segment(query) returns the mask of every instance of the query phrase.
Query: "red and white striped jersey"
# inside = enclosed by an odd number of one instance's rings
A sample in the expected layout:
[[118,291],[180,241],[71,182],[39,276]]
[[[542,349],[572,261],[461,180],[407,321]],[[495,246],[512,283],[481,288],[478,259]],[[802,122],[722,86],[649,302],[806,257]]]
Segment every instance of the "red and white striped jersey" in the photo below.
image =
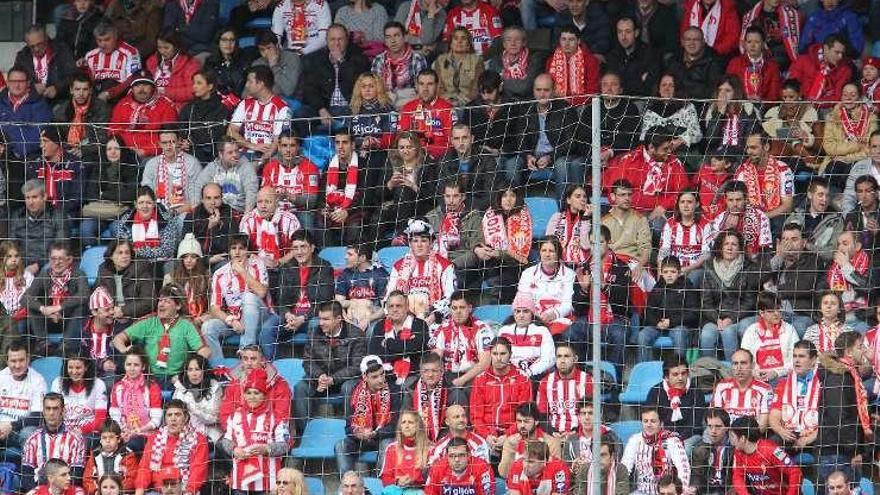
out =
[[[84,387],[78,390],[72,385],[64,396],[64,423],[66,428],[81,430],[85,426],[94,422],[99,411],[105,416],[108,410],[108,398],[106,384],[101,380],[95,380],[89,393]],[[63,393],[61,377],[57,377],[52,383],[51,392]]]
[[47,460],[57,458],[65,461],[72,467],[83,467],[85,462],[86,446],[84,441],[78,430],[68,430],[62,427],[58,432],[48,433],[44,427],[37,430],[24,442],[22,456],[22,464],[33,468],[35,472],[35,481],[39,482],[36,476]]
[[319,178],[320,173],[317,166],[305,157],[300,157],[297,164],[291,167],[286,166],[276,159],[272,160],[265,165],[262,174],[262,187],[273,187],[279,194],[279,206],[286,210],[296,210],[287,198],[302,195],[318,195],[319,191]]
[[8,367],[0,371],[0,422],[13,422],[28,416],[31,412],[38,413],[42,412],[42,399],[48,388],[44,378],[38,372],[31,368],[23,380],[15,380]]
[[123,41],[119,41],[117,47],[108,54],[97,48],[90,51],[84,57],[87,70],[90,78],[94,81],[108,80],[125,81],[134,74],[140,71],[142,67],[140,54],[136,48]]
[[658,261],[668,256],[676,256],[681,262],[683,268],[695,262],[701,255],[703,251],[703,237],[705,226],[707,222],[703,219],[689,226],[685,226],[675,217],[668,219],[662,231],[660,245],[658,253]]
[[592,395],[592,378],[590,374],[576,367],[569,377],[562,377],[558,371],[549,374],[541,380],[537,397],[537,404],[540,412],[547,415],[548,421],[556,432],[568,432],[577,430],[579,423],[577,412],[577,405],[581,399]]
[[[476,457],[488,462],[490,458],[490,448],[488,442],[480,435],[472,431],[468,431],[465,438],[467,442],[469,450],[471,456]],[[438,440],[429,452],[428,461],[428,465],[432,465],[441,460],[445,455],[446,447],[454,436],[447,434]]]
[[647,495],[658,493],[657,487],[658,471],[675,473],[684,486],[688,486],[690,482],[690,463],[682,441],[678,436],[674,434],[656,442],[658,444],[650,444],[646,442],[643,434],[639,433],[630,437],[626,444],[620,461],[631,474],[634,481],[634,493]]
[[259,256],[278,260],[284,256],[290,248],[292,241],[292,235],[302,227],[294,213],[278,208],[271,219],[267,220],[260,215],[257,209],[252,210],[243,216],[239,227],[239,231],[249,236],[251,247],[258,252]]
[[289,124],[290,115],[287,103],[277,95],[273,95],[267,102],[263,103],[252,97],[246,98],[239,103],[232,116],[231,123],[240,127],[239,132],[246,141],[256,144],[272,143],[276,137],[280,134],[285,126]]
[[[255,445],[269,445],[280,442],[287,443],[289,439],[289,431],[286,421],[276,421],[271,408],[267,408],[265,412],[259,413],[248,412],[242,409],[237,410],[227,423],[224,439],[232,442],[233,448],[239,448],[246,449]],[[230,487],[235,490],[262,492],[274,491],[276,486],[276,476],[282,465],[283,457],[261,455],[241,459],[233,458],[233,468],[229,479]]]
[[442,352],[444,367],[445,371],[456,373],[462,373],[469,370],[478,363],[480,353],[489,350],[491,341],[495,336],[494,331],[484,322],[472,318],[469,324],[461,325],[456,325],[450,317],[432,333],[432,337],[429,341],[429,347]]
[[[244,277],[233,271],[231,263],[227,263],[216,271],[212,277],[211,292],[211,305],[219,308],[225,312],[236,315],[240,314],[244,294],[248,290]],[[269,282],[267,269],[263,261],[258,256],[250,256],[246,263],[246,267],[249,274],[260,283],[268,286]],[[264,301],[267,307],[271,307],[268,293]]]
[[712,407],[722,408],[729,414],[732,421],[740,417],[749,416],[757,417],[764,414],[769,414],[772,392],[770,385],[762,381],[755,379],[744,390],[740,389],[734,378],[726,378],[717,383],[712,399]]

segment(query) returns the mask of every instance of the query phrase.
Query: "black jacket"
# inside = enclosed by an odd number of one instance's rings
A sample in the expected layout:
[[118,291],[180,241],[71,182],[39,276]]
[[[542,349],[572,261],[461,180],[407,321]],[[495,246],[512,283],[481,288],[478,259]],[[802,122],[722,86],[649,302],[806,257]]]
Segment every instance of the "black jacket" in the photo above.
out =
[[[66,97],[69,93],[70,80],[76,70],[75,61],[68,46],[58,42],[52,41],[48,41],[50,49],[53,53],[48,65],[47,81],[46,86],[53,86],[57,89],[56,99]],[[28,74],[34,74],[34,64],[32,51],[27,45],[17,52],[15,59],[15,65],[24,68]]]
[[[440,173],[440,183],[442,184],[449,180],[457,180],[464,185],[464,191],[470,204],[475,208],[481,210],[486,208],[493,191],[497,190],[494,183],[495,157],[477,152],[477,145],[468,159],[469,171],[465,172],[461,171],[461,164],[458,152],[453,149],[448,151],[439,161]],[[443,190],[438,190],[437,194],[442,194]]]
[[70,49],[75,61],[81,59],[89,51],[97,47],[93,33],[94,28],[101,22],[105,20],[103,14],[94,6],[84,13],[80,15],[72,4],[68,4],[65,9],[58,24],[55,37],[56,43],[64,45]]
[[[671,59],[665,70],[673,74],[682,86],[684,97],[708,100],[713,98],[716,86],[724,74],[725,67],[724,62],[711,48],[706,46],[701,57],[689,64],[685,64],[683,51],[679,51],[675,57]],[[702,106],[698,106],[698,110],[702,113]]]
[[745,257],[742,269],[734,278],[729,287],[724,287],[714,268],[713,258],[706,260],[702,284],[702,306],[704,322],[716,322],[718,318],[729,317],[735,322],[747,317],[753,316],[756,311],[757,294],[760,287],[760,274],[756,265]]
[[[80,143],[83,160],[88,161],[97,159],[103,146],[108,140],[107,126],[102,124],[109,122],[111,110],[106,102],[93,97],[83,118],[84,133]],[[53,110],[53,118],[55,122],[67,124],[73,121],[75,113],[71,99],[66,99],[56,104]]]
[[222,104],[219,95],[215,93],[207,100],[195,99],[184,105],[179,114],[178,120],[182,126],[180,130],[183,137],[190,140],[193,145],[192,152],[202,163],[210,163],[217,155],[216,146],[225,135],[225,125],[220,125],[230,117],[230,110]]
[[360,376],[360,362],[366,354],[367,340],[363,331],[346,322],[342,322],[343,327],[339,336],[331,339],[319,328],[309,333],[308,342],[304,349],[303,362],[306,380],[314,382],[323,374],[331,376],[337,384]]
[[607,54],[605,65],[606,70],[614,71],[621,75],[621,80],[624,89],[623,93],[627,95],[644,96],[652,95],[656,87],[662,66],[662,56],[651,47],[647,46],[637,39],[632,52],[628,53],[619,43],[615,43]]
[[827,265],[818,255],[812,252],[802,252],[791,267],[787,267],[781,260],[774,260],[774,253],[767,253],[761,256],[759,263],[762,283],[770,281],[776,285],[778,295],[781,301],[789,301],[796,312],[808,316],[819,306],[813,302],[817,293],[817,288],[825,277]]
[[411,374],[418,373],[420,359],[425,350],[425,346],[430,333],[425,321],[414,316],[411,330],[412,338],[407,340],[401,339],[399,334],[392,338],[386,339],[384,335],[385,318],[376,322],[372,336],[367,347],[367,354],[378,355],[385,364],[404,358],[410,358],[411,364]]
[[[545,126],[547,137],[553,149],[553,159],[583,154],[586,149],[583,142],[576,138],[576,134],[583,134],[576,109],[564,101],[560,100],[553,100],[546,117]],[[522,153],[533,154],[539,139],[540,124],[537,103],[531,103],[527,108],[524,114],[524,119],[516,128],[524,128],[519,148]]]
[[[647,36],[642,40],[656,50],[660,59],[675,53],[680,48],[680,38],[678,17],[675,8],[655,2],[658,7],[645,25],[641,26],[640,36]],[[615,25],[617,20],[624,15],[637,19],[639,23],[643,22],[636,16],[637,0],[621,1],[617,0],[608,2],[605,7],[611,12],[612,8],[618,11],[617,15],[610,15]],[[621,6],[625,3],[630,5]]]
[[217,75],[217,83],[216,87],[217,91],[224,94],[230,93],[241,96],[245,83],[246,72],[254,58],[250,52],[239,50],[228,60],[223,58],[220,54],[216,52],[207,59],[204,65],[205,68],[213,70]]
[[645,326],[655,326],[661,319],[668,318],[670,322],[670,327],[683,326],[692,329],[698,328],[700,321],[699,313],[693,309],[700,307],[700,292],[692,286],[685,276],[681,276],[673,285],[667,285],[664,279],[659,280],[649,295],[646,308],[645,321]]
[[[638,107],[631,99],[620,99],[615,106],[609,108],[603,99],[601,114],[602,118],[601,143],[603,147],[610,147],[617,155],[634,149],[638,144],[642,115]],[[589,109],[585,109],[582,115],[582,119],[590,120],[591,116]]]
[[482,97],[478,97],[469,103],[461,111],[459,122],[469,125],[474,138],[475,146],[485,146],[505,152],[519,152],[517,135],[520,128],[517,118],[524,109],[522,104],[512,104],[510,100],[503,99],[496,112],[491,119],[485,102]]
[[148,264],[138,260],[133,260],[129,266],[120,272],[116,270],[112,260],[108,259],[99,267],[96,285],[100,285],[106,288],[111,297],[116,298],[116,285],[115,276],[119,274],[124,302],[122,308],[123,314],[130,319],[136,319],[146,315],[154,310],[156,281],[152,278],[152,269]]
[[85,182],[85,202],[101,200],[111,201],[126,206],[133,205],[136,199],[136,186],[139,182],[140,163],[137,156],[130,148],[123,148],[119,162],[112,162],[107,159],[104,147],[100,157],[87,162],[87,167],[92,170]]
[[703,419],[707,406],[703,392],[700,388],[693,386],[681,397],[681,404],[680,408],[682,417],[679,421],[673,423],[671,403],[662,383],[655,385],[650,391],[646,403],[647,407],[657,407],[661,419],[666,429],[676,432],[683,441],[694,435],[701,435],[704,428]]
[[192,233],[201,245],[204,256],[208,257],[229,252],[228,244],[230,237],[238,232],[238,222],[233,218],[231,207],[224,202],[220,209],[220,224],[209,230],[209,214],[202,204],[198,205],[192,212],[188,213],[184,221],[183,234]]
[[163,27],[171,28],[180,33],[189,54],[195,55],[201,52],[208,52],[212,50],[217,29],[219,25],[219,0],[202,0],[188,23],[179,2],[169,2],[165,3],[163,18]]
[[503,83],[502,95],[505,99],[516,100],[529,100],[533,99],[533,86],[534,80],[540,73],[544,72],[546,56],[542,51],[530,48],[526,78],[522,79],[507,79],[503,78],[502,50],[500,50],[486,61],[486,70],[494,71],[501,75]]
[[[612,40],[613,26],[611,20],[600,3],[594,1],[587,4],[586,13],[586,20],[584,28],[580,32],[580,38],[588,47],[592,53],[604,55],[611,49]],[[559,38],[561,28],[567,25],[575,25],[572,18],[571,14],[567,11],[557,13],[553,34],[554,46]]]
[[819,417],[819,433],[815,443],[820,449],[821,455],[841,455],[852,456],[860,452],[865,445],[866,441],[859,419],[855,387],[853,379],[846,367],[835,357],[824,353],[820,358],[820,365],[817,371],[822,387],[818,405]]
[[22,255],[25,265],[37,263],[42,267],[48,260],[48,247],[57,240],[69,238],[69,226],[65,215],[61,207],[54,210],[47,204],[43,212],[37,215],[31,215],[24,207],[10,218],[9,237],[18,241],[19,245],[23,248]]
[[317,305],[321,303],[334,300],[334,289],[335,285],[333,272],[333,268],[321,258],[314,256],[310,264],[309,277],[305,282],[300,282],[300,264],[295,260],[280,270],[279,286],[284,288],[276,299],[278,303],[277,308],[282,315],[290,311],[299,299],[302,286],[306,288],[306,297],[311,304],[308,316],[312,317],[317,316]]
[[[306,104],[316,111],[329,106],[335,84],[335,70],[329,58],[329,50],[325,47],[306,56],[302,64],[306,68],[303,81],[303,99]],[[363,73],[370,71],[370,64],[358,48],[349,45],[344,59],[340,65],[338,78],[341,92],[346,99],[351,98],[355,80]]]
[[[72,275],[66,285],[67,296],[61,304],[61,312],[64,317],[75,317],[84,315],[88,307],[88,302],[90,294],[90,289],[85,274],[74,266]],[[33,282],[24,295],[24,300],[30,315],[40,315],[38,307],[52,304],[52,282],[48,270],[42,270],[35,278]]]

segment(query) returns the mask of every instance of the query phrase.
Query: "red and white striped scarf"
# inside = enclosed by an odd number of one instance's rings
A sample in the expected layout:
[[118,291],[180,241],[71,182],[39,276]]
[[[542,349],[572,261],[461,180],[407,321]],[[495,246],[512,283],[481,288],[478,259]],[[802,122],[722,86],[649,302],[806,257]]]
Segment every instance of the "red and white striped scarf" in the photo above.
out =
[[[173,465],[180,470],[181,476],[181,480],[184,485],[188,482],[191,466],[191,458],[198,443],[198,434],[191,424],[187,424],[182,432],[179,434],[178,439],[173,455]],[[150,470],[155,473],[161,470],[163,460],[168,442],[169,434],[167,426],[163,426],[156,432],[153,442],[150,460]]]
[[161,56],[159,58],[154,76],[154,80],[158,91],[163,94],[171,79],[174,64],[179,54],[175,54],[171,59],[167,59]]
[[722,132],[722,144],[729,146],[738,146],[740,142],[740,130],[739,126],[740,118],[738,113],[728,111]]
[[34,67],[35,81],[42,84],[47,84],[49,68],[49,65],[53,54],[52,51],[51,46],[48,46],[43,56],[41,57],[33,56],[33,63]]
[[502,64],[502,79],[508,79],[519,80],[526,79],[528,75],[528,66],[529,52],[528,48],[522,48],[519,53],[511,55],[506,51],[502,52],[501,58]]
[[705,12],[701,1],[697,0],[693,4],[688,14],[688,27],[698,27],[703,32],[705,41],[707,45],[714,48],[721,22],[722,13],[721,0],[717,0],[708,12]]
[[69,293],[67,286],[72,277],[73,271],[72,267],[69,266],[60,273],[49,270],[51,284],[50,293],[52,301],[52,305],[61,305],[66,298],[68,297]]
[[671,419],[673,423],[681,420],[683,417],[681,410],[681,397],[688,392],[690,384],[689,379],[687,382],[684,389],[674,388],[670,386],[667,379],[663,379],[662,383],[663,388],[669,399],[670,403],[670,407],[672,412]]
[[407,34],[413,37],[420,37],[422,29],[421,9],[420,0],[412,0],[405,22],[405,26],[407,31]]
[[462,214],[464,210],[463,205],[456,211],[447,209],[445,214],[440,223],[437,242],[438,246],[438,252],[442,255],[446,257],[449,251],[457,249],[460,245],[461,239],[460,223]]
[[93,316],[93,318],[89,319],[84,328],[84,330],[90,335],[90,356],[94,359],[99,360],[107,358],[109,353],[111,332],[112,328],[101,329],[96,327]]
[[834,350],[834,342],[839,335],[845,330],[844,323],[837,321],[829,324],[823,318],[818,324],[817,346],[818,352],[822,353],[826,352],[830,352]]
[[577,264],[584,262],[588,257],[585,247],[580,245],[581,232],[582,228],[586,222],[581,213],[572,213],[570,209],[566,209],[557,223],[554,235],[562,244],[563,252],[562,261],[566,263]]
[[503,215],[490,208],[485,213],[482,222],[483,237],[487,244],[495,249],[508,251],[522,258],[527,258],[531,249],[532,235],[532,220],[528,208],[522,207],[519,212],[511,214],[506,221]]
[[418,411],[425,424],[428,437],[431,442],[436,442],[444,424],[445,411],[447,403],[447,392],[442,383],[439,384],[432,389],[425,388],[421,379],[416,383],[413,398],[413,405],[414,410]]
[[362,379],[353,390],[351,400],[352,411],[351,426],[371,431],[375,431],[391,423],[393,416],[391,394],[387,386],[375,392],[370,391],[366,381]]
[[[797,10],[786,5],[778,5],[776,11],[780,33],[788,56],[792,62],[797,58],[800,35],[799,18]],[[744,15],[742,22],[741,39],[745,39],[745,32],[759,16],[764,5],[764,2],[758,1],[755,6]]]
[[[396,289],[405,293],[409,293],[415,290],[421,292],[427,291],[428,300],[430,305],[443,298],[442,274],[443,266],[439,261],[436,254],[432,253],[425,260],[418,260],[410,251],[401,259],[401,263],[398,270],[399,276]],[[412,280],[416,278],[422,279],[426,281],[419,286],[415,286]]]
[[[593,463],[586,466],[589,469],[587,477],[587,490],[586,495],[616,495],[616,478],[617,462],[612,455],[611,464],[606,472],[603,473],[600,464],[599,471],[599,480],[606,483],[604,493],[597,494],[592,491],[596,481],[596,475]],[[604,473],[604,479],[602,476]]]
[[860,424],[865,435],[869,437],[873,434],[867,392],[859,370],[857,366],[849,356],[840,358],[840,362],[846,367],[853,381],[854,390],[856,395],[856,405]]
[[823,94],[828,77],[832,71],[832,67],[824,60],[824,49],[820,47],[817,54],[818,57],[819,69],[805,95],[807,100],[820,100]]
[[336,154],[331,159],[327,169],[326,192],[326,202],[328,206],[344,208],[348,208],[354,200],[355,195],[358,182],[358,175],[359,165],[357,153],[353,153],[346,168],[344,185],[341,183],[339,158]]
[[841,105],[839,113],[841,124],[845,137],[849,141],[858,141],[864,138],[867,130],[871,112],[867,105],[861,104],[852,111],[857,112],[859,116],[857,121],[853,122],[850,117],[849,112]]
[[404,52],[400,56],[395,58],[387,49],[384,54],[384,63],[382,69],[381,74],[386,90],[391,91],[412,86],[412,76],[410,70],[413,53],[411,46],[406,45]]
[[569,57],[561,48],[557,48],[552,55],[548,69],[548,71],[554,82],[556,94],[563,97],[574,96],[581,96],[586,94],[586,58],[588,55],[583,47],[579,46],[576,52]]
[[198,8],[202,0],[193,0],[191,3],[187,0],[179,0],[179,3],[181,10],[184,14],[186,24],[190,23],[193,17],[195,12]]
[[648,171],[642,189],[643,193],[649,195],[655,195],[664,191],[666,186],[664,178],[664,162],[657,161],[652,158],[645,147],[643,147],[642,151],[645,162],[648,164]]
[[814,369],[813,375],[807,387],[805,394],[800,394],[800,384],[796,373],[792,373],[784,379],[784,388],[781,399],[782,403],[782,422],[786,427],[803,433],[815,430],[818,426],[819,418],[818,409],[821,386],[819,378]]
[[132,243],[135,251],[146,247],[159,247],[161,243],[161,238],[158,225],[158,211],[154,209],[152,215],[148,218],[144,218],[137,210],[132,218]]
[[[156,194],[160,201],[168,207],[183,203],[185,201],[186,181],[186,164],[182,153],[177,153],[174,162],[170,163],[164,153],[158,156]],[[171,173],[171,167],[175,168],[177,173]]]
[[[853,290],[852,284],[846,279],[840,266],[835,260],[829,267],[826,275],[826,279],[829,289],[835,291],[844,292]],[[866,274],[869,267],[870,258],[865,250],[859,250],[850,258],[850,262],[855,271],[860,274]],[[867,302],[863,296],[844,303],[844,309],[848,312],[858,309],[864,306]]]
[[274,219],[280,214],[276,211],[272,219],[266,219],[258,214],[254,216],[255,222],[257,244],[261,251],[271,255],[273,259],[280,259],[282,255],[277,236],[278,232],[277,226]]

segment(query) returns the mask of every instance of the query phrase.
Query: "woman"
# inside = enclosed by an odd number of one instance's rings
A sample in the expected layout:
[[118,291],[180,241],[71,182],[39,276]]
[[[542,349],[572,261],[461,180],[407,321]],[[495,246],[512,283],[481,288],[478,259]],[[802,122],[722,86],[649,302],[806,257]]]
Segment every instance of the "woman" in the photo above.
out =
[[802,97],[800,81],[790,79],[783,82],[781,96],[782,102],[766,111],[762,125],[764,130],[771,139],[771,153],[775,156],[795,157],[809,168],[815,168],[818,163],[817,155],[820,151],[814,132],[814,126],[819,120],[818,114],[815,108],[809,101],[805,101]]
[[24,264],[20,249],[16,241],[2,241],[0,245],[0,261],[4,270],[4,283],[0,293],[0,302],[4,314],[7,318],[2,319],[4,329],[0,335],[0,361],[5,362],[6,350],[10,342],[26,330],[27,309],[23,302],[23,296],[34,280],[33,274],[29,271],[24,270]]
[[820,353],[833,352],[835,340],[840,334],[852,330],[845,322],[844,303],[839,293],[832,291],[826,291],[821,294],[819,301],[819,319],[817,323],[807,328],[802,339],[812,342]]
[[512,304],[513,314],[499,330],[498,336],[507,338],[512,344],[511,363],[525,375],[537,380],[555,364],[555,347],[552,334],[535,313],[541,309],[535,306],[535,294],[520,291],[515,297]]
[[453,30],[448,52],[439,55],[433,64],[433,69],[438,73],[440,84],[440,95],[451,102],[457,108],[465,105],[477,96],[477,82],[483,70],[484,65],[480,56],[475,53],[471,32],[465,27],[460,25]]
[[551,333],[557,335],[565,332],[572,323],[570,319],[573,309],[572,299],[574,290],[575,272],[570,268],[561,262],[562,247],[558,240],[554,237],[549,237],[539,243],[539,263],[523,271],[518,283],[518,297],[524,293],[531,296],[533,310],[542,321],[548,322]]
[[445,26],[446,12],[444,6],[447,2],[440,0],[417,0],[413,1],[407,0],[399,4],[394,20],[402,24],[406,29],[406,41],[415,49],[420,49],[429,60],[435,52],[435,45],[440,39]]
[[378,54],[382,50],[384,41],[384,27],[388,20],[387,12],[383,6],[370,0],[350,0],[350,4],[343,6],[336,12],[334,22],[345,26],[350,32],[352,41],[366,52],[372,55]]
[[146,61],[146,68],[153,76],[158,94],[165,96],[175,103],[175,108],[179,109],[193,98],[193,94],[191,90],[191,83],[193,76],[200,68],[199,61],[181,50],[182,41],[178,32],[170,28],[164,28],[160,32],[156,42],[157,46],[156,53],[152,54]]
[[[212,70],[216,75],[216,89],[222,99],[226,100],[228,97],[232,97],[232,101],[224,101],[224,105],[231,111],[237,103],[238,97],[244,89],[246,72],[254,58],[253,54],[243,52],[239,47],[238,42],[239,38],[237,30],[227,27],[218,31],[217,50],[205,61],[204,68]],[[259,0],[266,2],[268,11],[267,17],[271,17],[275,6],[269,0]],[[244,6],[240,6],[236,9],[248,8]]]
[[700,142],[703,137],[697,110],[693,103],[683,100],[682,88],[675,75],[667,73],[661,76],[659,80],[656,94],[657,98],[649,101],[643,117],[641,133],[639,139],[643,141],[648,130],[658,127],[664,127],[671,126],[675,131],[675,137],[672,151],[680,157],[690,148]]
[[760,112],[752,103],[746,100],[745,92],[741,79],[734,75],[724,75],[716,88],[715,99],[706,109],[703,119],[703,124],[705,130],[703,144],[707,150],[713,150],[725,145],[737,155],[742,154],[747,136],[760,126],[761,121]]
[[853,82],[842,87],[841,100],[830,112],[826,121],[824,132],[823,147],[827,156],[823,164],[822,174],[828,177],[830,183],[839,190],[843,190],[852,164],[871,155],[868,142],[870,136],[877,128],[877,121],[870,106],[863,102],[861,87]]
[[659,262],[669,256],[673,256],[679,259],[682,267],[682,274],[687,276],[696,287],[702,278],[702,266],[706,258],[703,254],[703,232],[707,222],[700,211],[699,194],[693,190],[686,190],[679,193],[677,200],[673,217],[669,218],[663,228],[657,257],[659,274]]
[[384,486],[389,487],[396,487],[400,490],[413,489],[419,489],[425,485],[425,475],[429,467],[428,462],[428,455],[431,448],[431,443],[427,436],[424,423],[418,412],[408,410],[400,413],[395,436],[395,440],[387,445],[383,453],[383,459],[380,477]]
[[129,240],[132,244],[135,256],[140,259],[155,261],[160,260],[166,260],[173,257],[179,240],[183,216],[176,216],[170,212],[162,205],[158,203],[154,191],[148,186],[137,186],[135,207],[122,215],[117,227],[117,238]]
[[384,83],[380,77],[369,72],[359,76],[354,85],[350,106],[352,115],[351,120],[351,133],[358,150],[383,150],[390,147],[397,129],[397,116],[385,88]]
[[272,493],[275,495],[309,495],[302,472],[294,468],[285,467],[278,471],[276,478],[276,490]]
[[199,432],[205,435],[212,443],[218,441],[223,435],[218,422],[220,406],[222,401],[223,391],[220,382],[213,377],[213,373],[206,358],[196,353],[189,353],[183,371],[173,379],[174,390],[173,398],[183,401],[187,406],[190,413],[190,424]]
[[208,163],[216,158],[216,145],[226,133],[225,128],[221,123],[227,120],[230,115],[230,110],[222,104],[222,100],[217,91],[218,87],[218,77],[216,72],[208,68],[203,68],[192,76],[191,88],[193,99],[181,109],[178,120],[186,125],[180,131],[185,144],[188,144],[191,153],[203,163]]
[[155,282],[150,274],[150,268],[144,262],[134,260],[134,251],[132,242],[124,239],[114,239],[109,243],[104,255],[104,262],[99,266],[96,285],[104,286],[114,298],[115,306],[113,310],[115,321],[124,325],[149,313],[154,310],[154,302]]
[[715,357],[717,349],[716,345],[720,335],[726,360],[730,361],[746,328],[755,322],[757,295],[760,284],[758,267],[744,253],[745,246],[742,234],[735,230],[730,229],[719,232],[712,244],[711,256],[704,265],[704,271],[701,291],[703,316],[705,323],[701,330],[700,339],[701,355]]
[[439,167],[430,162],[426,152],[422,147],[418,136],[415,132],[405,131],[398,134],[395,140],[385,168],[383,199],[378,218],[380,233],[401,232],[408,219],[415,217],[422,216],[435,206],[437,183],[439,179]]
[[116,220],[126,209],[126,205],[134,203],[136,199],[136,188],[132,186],[138,183],[141,164],[137,155],[125,142],[121,136],[113,134],[102,148],[101,156],[97,163],[89,163],[90,172],[84,186],[84,204],[82,210],[81,234],[84,240],[96,242],[103,226],[106,222]]
[[123,482],[120,476],[113,474],[104,474],[98,479],[96,495],[123,495]]
[[162,420],[162,399],[161,390],[158,384],[148,377],[149,373],[149,361],[141,348],[134,347],[125,353],[123,377],[113,385],[110,396],[109,416],[122,427],[122,438],[131,450],[137,452],[142,452],[147,437],[158,428]]
[[208,295],[211,282],[211,276],[202,253],[201,247],[191,232],[187,233],[178,248],[178,262],[170,273],[166,274],[163,281],[163,287],[172,284],[183,288],[186,294],[186,303],[188,316],[196,328],[200,328],[202,323],[210,319]]
[[78,429],[84,437],[98,433],[107,416],[108,412],[107,388],[103,380],[96,379],[95,364],[94,360],[84,355],[67,357],[62,366],[62,375],[54,379],[51,385],[51,391],[62,394],[64,398],[65,413],[64,418],[64,424],[67,429]]
[[587,260],[590,247],[589,240],[592,208],[588,202],[586,189],[582,186],[574,184],[567,186],[564,196],[565,205],[563,211],[552,214],[545,233],[548,237],[553,236],[557,238],[562,246],[562,261],[570,266],[574,266]]

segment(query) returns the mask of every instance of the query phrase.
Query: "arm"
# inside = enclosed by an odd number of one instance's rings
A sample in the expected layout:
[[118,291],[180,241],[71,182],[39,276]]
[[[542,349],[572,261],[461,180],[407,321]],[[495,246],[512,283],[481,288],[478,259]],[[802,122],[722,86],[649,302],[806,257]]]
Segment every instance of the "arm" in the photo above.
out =
[[550,369],[555,365],[555,345],[552,336],[546,327],[541,327],[545,334],[542,339],[541,348],[541,357],[529,367],[529,372],[530,376],[538,376]]

